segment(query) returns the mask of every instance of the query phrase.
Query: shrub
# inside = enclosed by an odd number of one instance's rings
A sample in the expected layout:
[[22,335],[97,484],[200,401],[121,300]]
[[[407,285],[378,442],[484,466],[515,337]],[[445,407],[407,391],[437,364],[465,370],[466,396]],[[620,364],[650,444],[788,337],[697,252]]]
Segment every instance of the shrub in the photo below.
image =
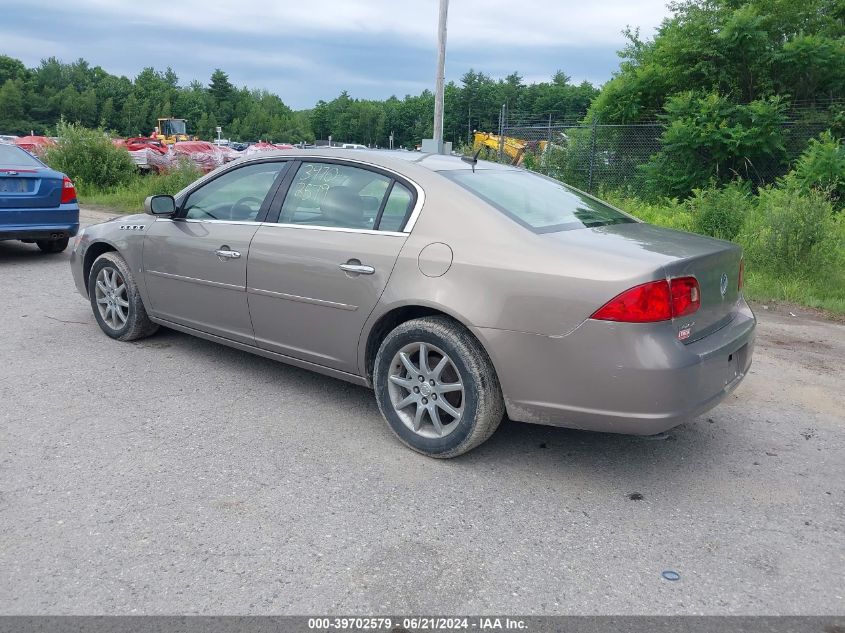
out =
[[147,177],[147,180],[153,181],[158,189],[152,193],[161,194],[175,194],[202,176],[202,173],[196,165],[189,160],[180,160],[177,168],[153,178]]
[[834,137],[829,130],[820,135],[818,139],[811,139],[807,148],[798,159],[793,170],[784,179],[784,186],[795,186],[806,192],[812,189],[819,189],[825,192],[837,207],[842,208],[845,203],[845,149],[840,140]]
[[58,145],[47,150],[46,159],[50,166],[68,175],[81,190],[104,189],[121,185],[130,181],[135,173],[134,164],[126,149],[115,147],[102,129],[88,129],[77,124],[61,121],[57,126]]
[[693,218],[692,229],[695,232],[726,240],[734,240],[739,233],[752,206],[753,202],[750,189],[750,184],[746,181],[735,181],[722,188],[711,187],[704,189],[697,189],[693,191],[693,196],[686,202]]
[[688,92],[675,95],[667,99],[662,117],[668,122],[661,138],[662,148],[641,168],[651,190],[658,194],[684,198],[694,189],[704,187],[712,180],[725,184],[738,177],[760,182],[764,173],[777,170],[785,160],[784,136],[785,104],[778,96],[738,106],[722,95]]
[[794,187],[766,188],[760,191],[756,207],[750,214],[737,240],[744,245],[750,264],[775,274],[817,277],[834,266],[841,263],[843,258],[843,230],[842,219],[835,216],[832,205],[822,193],[815,191],[804,192]]
[[560,138],[552,145],[547,147],[546,151],[541,155],[535,167],[540,172],[584,190],[589,188],[588,176],[591,147],[590,129],[585,128],[569,129],[565,138]]
[[158,194],[174,194],[193,182],[202,175],[195,165],[189,161],[182,161],[176,169],[163,174],[136,174],[125,184],[105,190],[91,191],[83,194],[82,199],[85,203],[105,206],[129,212],[140,212],[143,208],[143,201],[148,196]]

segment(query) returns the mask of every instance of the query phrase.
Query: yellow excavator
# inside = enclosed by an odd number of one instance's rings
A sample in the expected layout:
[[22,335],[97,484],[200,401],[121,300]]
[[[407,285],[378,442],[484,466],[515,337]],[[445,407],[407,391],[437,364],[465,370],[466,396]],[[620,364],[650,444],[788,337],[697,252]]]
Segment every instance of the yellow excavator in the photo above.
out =
[[488,155],[494,152],[498,152],[501,146],[503,153],[510,158],[513,165],[517,165],[521,164],[526,151],[531,151],[539,153],[543,153],[548,143],[546,140],[532,142],[507,136],[503,137],[489,133],[475,131],[474,136],[473,149],[477,152],[485,148]]
[[186,120],[169,117],[157,119],[158,125],[156,129],[156,133],[154,137],[166,145],[171,145],[179,141],[184,141],[191,140],[186,131]]

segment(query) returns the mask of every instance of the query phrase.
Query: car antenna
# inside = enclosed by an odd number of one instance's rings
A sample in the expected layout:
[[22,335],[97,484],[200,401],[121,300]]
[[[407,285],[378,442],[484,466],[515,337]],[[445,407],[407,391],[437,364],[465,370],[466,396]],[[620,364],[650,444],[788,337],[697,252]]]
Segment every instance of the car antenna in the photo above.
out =
[[478,157],[480,153],[482,148],[479,148],[472,157],[466,156],[461,156],[461,160],[470,164],[471,164],[473,173],[475,172],[475,167],[478,161]]

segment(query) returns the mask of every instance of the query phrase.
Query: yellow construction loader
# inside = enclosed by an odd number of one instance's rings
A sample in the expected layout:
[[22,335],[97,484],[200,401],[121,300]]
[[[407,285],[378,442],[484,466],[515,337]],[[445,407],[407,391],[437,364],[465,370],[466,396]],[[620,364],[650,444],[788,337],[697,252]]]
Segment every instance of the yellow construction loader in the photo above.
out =
[[497,152],[501,149],[505,155],[509,157],[513,165],[517,165],[521,164],[526,151],[531,151],[539,153],[543,153],[548,143],[546,140],[542,140],[533,142],[506,136],[504,137],[489,133],[475,131],[474,136],[473,149],[477,152],[482,149],[486,150],[487,155]]
[[170,117],[165,118],[158,118],[158,124],[154,137],[166,145],[171,145],[179,141],[184,141],[191,140],[186,131],[186,120]]

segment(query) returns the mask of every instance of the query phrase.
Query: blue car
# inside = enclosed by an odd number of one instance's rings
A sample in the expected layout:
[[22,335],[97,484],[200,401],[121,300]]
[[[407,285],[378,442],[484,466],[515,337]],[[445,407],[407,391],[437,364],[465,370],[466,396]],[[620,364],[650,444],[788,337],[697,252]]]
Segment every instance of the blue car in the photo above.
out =
[[65,250],[71,237],[77,234],[79,227],[79,208],[75,188],[71,180],[63,174],[52,169],[24,150],[14,145],[0,144],[0,240],[20,240],[27,243],[35,243],[45,253],[57,253]]

